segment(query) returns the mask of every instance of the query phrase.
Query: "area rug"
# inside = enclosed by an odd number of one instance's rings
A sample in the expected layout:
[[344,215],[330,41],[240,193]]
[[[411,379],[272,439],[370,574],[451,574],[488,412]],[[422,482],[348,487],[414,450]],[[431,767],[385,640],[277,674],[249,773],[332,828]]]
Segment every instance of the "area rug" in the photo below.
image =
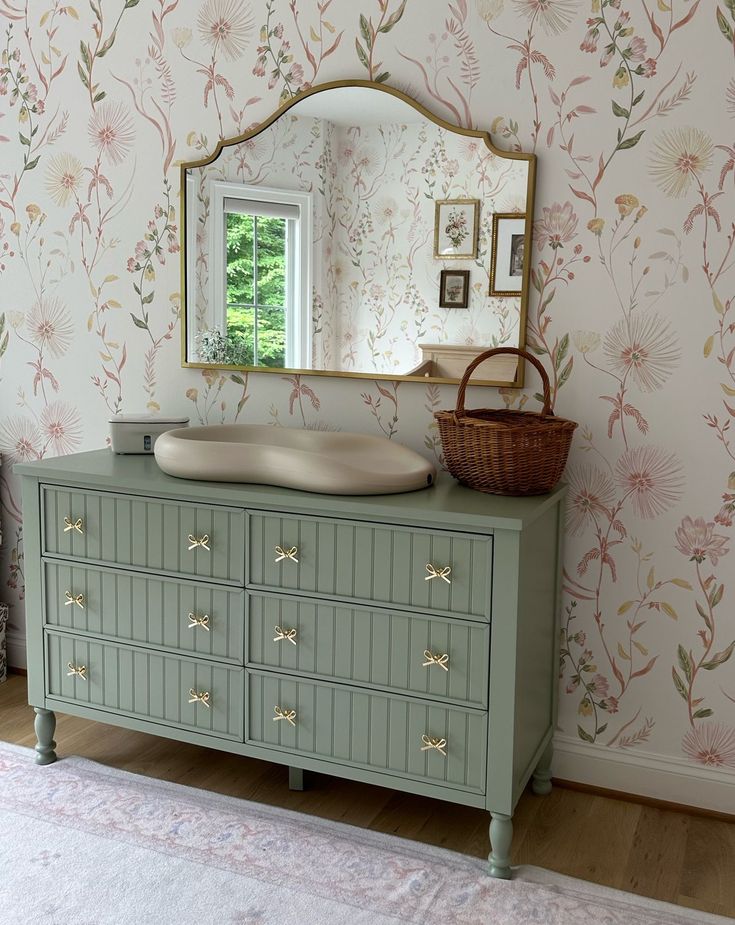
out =
[[690,911],[529,868],[519,868],[512,882],[489,879],[481,861],[452,852],[334,822],[119,771],[81,758],[67,758],[44,768],[33,764],[33,751],[0,742],[0,908],[3,921],[44,925],[142,925],[219,925],[226,922],[259,925],[513,925],[732,925],[732,920]]

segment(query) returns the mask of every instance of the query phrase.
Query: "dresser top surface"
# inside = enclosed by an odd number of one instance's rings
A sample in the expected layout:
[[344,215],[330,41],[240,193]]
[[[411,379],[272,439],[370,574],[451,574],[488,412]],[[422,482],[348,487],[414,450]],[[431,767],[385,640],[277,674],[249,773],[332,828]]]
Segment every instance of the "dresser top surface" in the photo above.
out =
[[260,509],[338,517],[428,522],[447,527],[470,527],[484,533],[487,529],[523,530],[550,507],[559,503],[565,491],[563,484],[547,495],[519,498],[484,494],[462,486],[446,473],[441,473],[432,488],[392,495],[328,495],[264,485],[198,481],[175,478],[162,472],[152,455],[115,455],[108,448],[15,465],[14,473],[30,476],[42,483],[53,483],[104,491],[120,491],[151,497],[178,499]]

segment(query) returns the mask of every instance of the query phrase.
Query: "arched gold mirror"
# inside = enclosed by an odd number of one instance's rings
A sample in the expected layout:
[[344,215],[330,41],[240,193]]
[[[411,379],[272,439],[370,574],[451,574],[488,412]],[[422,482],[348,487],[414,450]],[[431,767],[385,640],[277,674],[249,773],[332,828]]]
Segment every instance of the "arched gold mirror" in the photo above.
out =
[[[456,382],[470,361],[488,346],[524,346],[529,280],[536,156],[496,150],[486,132],[450,126],[401,92],[379,83],[356,80],[322,84],[293,97],[253,130],[219,143],[211,156],[181,166],[182,225],[183,365],[356,377]],[[523,385],[523,365],[513,357],[498,357],[479,366],[472,383],[508,386]]]

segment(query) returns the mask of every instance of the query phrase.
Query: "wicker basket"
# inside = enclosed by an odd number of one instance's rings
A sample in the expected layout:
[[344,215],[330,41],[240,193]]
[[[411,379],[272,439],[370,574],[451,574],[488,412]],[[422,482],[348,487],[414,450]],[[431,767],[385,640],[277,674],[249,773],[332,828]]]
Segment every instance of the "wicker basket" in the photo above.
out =
[[[534,495],[549,492],[561,478],[577,423],[555,417],[551,410],[550,383],[544,367],[534,356],[521,349],[504,347],[489,350],[478,355],[467,368],[459,385],[455,410],[435,412],[443,447],[446,464],[451,474],[462,483],[478,491],[507,495]],[[544,404],[540,413],[502,409],[479,409],[467,411],[464,406],[466,390],[471,374],[480,363],[498,354],[515,354],[531,362],[540,373],[543,385]]]

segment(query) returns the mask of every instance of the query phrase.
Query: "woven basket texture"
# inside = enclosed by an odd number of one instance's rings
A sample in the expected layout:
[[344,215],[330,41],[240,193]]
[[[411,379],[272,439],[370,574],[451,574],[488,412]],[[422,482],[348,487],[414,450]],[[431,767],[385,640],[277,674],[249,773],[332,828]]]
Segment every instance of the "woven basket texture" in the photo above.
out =
[[[469,364],[459,385],[455,410],[435,412],[447,467],[452,475],[465,485],[482,492],[517,496],[543,494],[551,491],[560,479],[565,467],[576,423],[555,416],[551,410],[550,385],[545,369],[534,356],[521,349],[506,347],[484,351]],[[515,354],[531,362],[539,371],[543,385],[544,403],[541,412],[534,412],[503,409],[482,409],[466,410],[464,406],[467,385],[474,369],[487,358],[504,353]]]

